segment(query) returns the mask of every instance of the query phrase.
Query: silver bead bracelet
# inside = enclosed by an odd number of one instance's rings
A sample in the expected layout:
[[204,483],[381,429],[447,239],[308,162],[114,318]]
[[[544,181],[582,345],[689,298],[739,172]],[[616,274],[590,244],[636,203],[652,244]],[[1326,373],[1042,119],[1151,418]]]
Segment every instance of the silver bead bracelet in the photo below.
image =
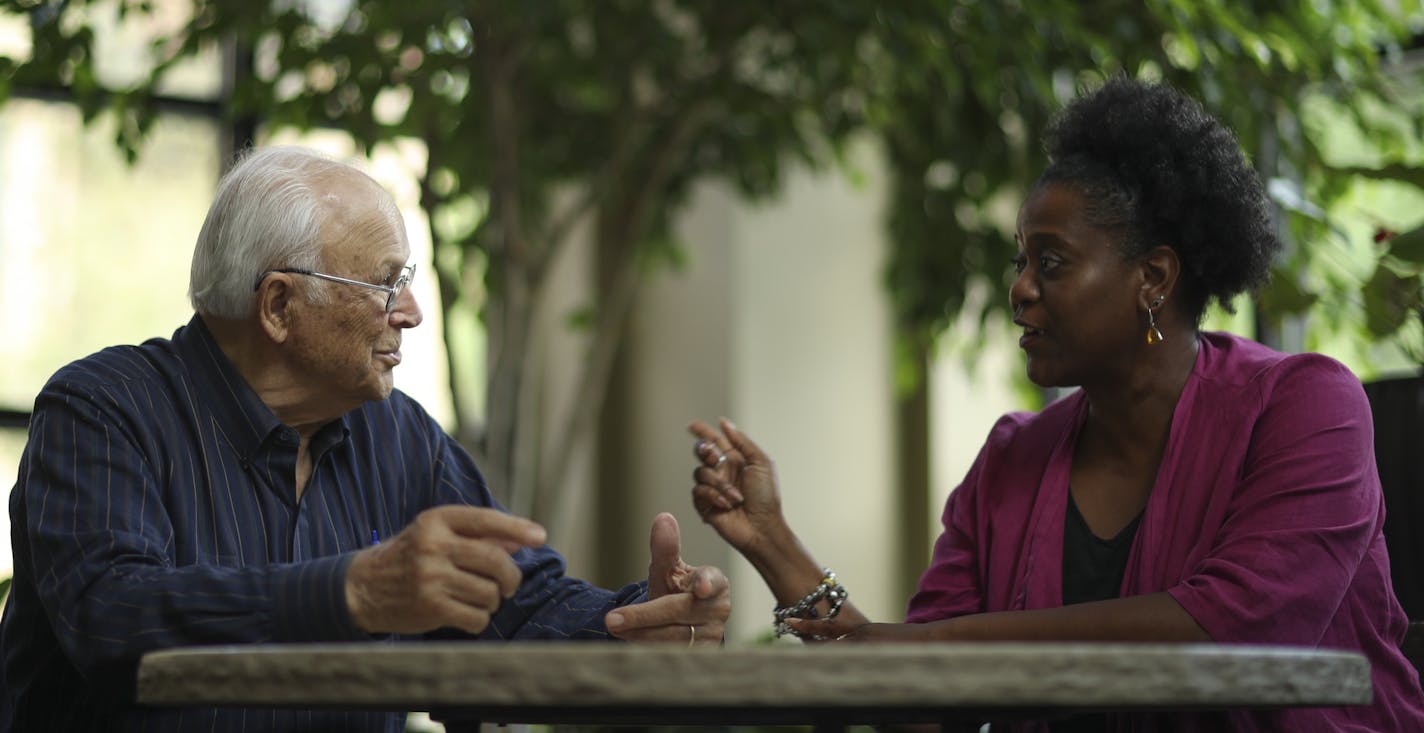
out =
[[840,584],[834,571],[829,568],[822,568],[823,576],[819,585],[794,605],[776,607],[773,609],[775,634],[777,638],[788,634],[799,637],[803,635],[788,624],[787,620],[792,618],[805,619],[817,619],[816,604],[823,599],[829,600],[829,608],[822,620],[834,619],[839,613],[843,604],[848,597],[848,591]]

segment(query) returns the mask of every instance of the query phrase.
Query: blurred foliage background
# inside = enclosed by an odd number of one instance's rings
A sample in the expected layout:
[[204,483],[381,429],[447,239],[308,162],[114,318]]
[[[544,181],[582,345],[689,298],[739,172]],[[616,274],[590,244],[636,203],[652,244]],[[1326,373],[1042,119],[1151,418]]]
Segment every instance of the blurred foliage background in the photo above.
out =
[[[61,94],[78,102],[87,120],[112,120],[116,145],[137,160],[159,111],[184,103],[173,91],[187,63],[217,57],[224,68],[221,113],[234,125],[233,149],[249,143],[256,128],[339,128],[368,150],[388,142],[418,141],[427,157],[418,183],[434,249],[459,438],[473,450],[507,506],[536,518],[557,500],[572,437],[597,425],[609,374],[640,281],[682,258],[670,226],[697,182],[720,178],[751,199],[775,194],[790,162],[859,175],[844,153],[852,140],[873,139],[891,165],[885,220],[893,246],[883,279],[895,309],[906,463],[923,459],[924,373],[942,331],[965,312],[985,322],[1005,309],[1012,221],[1023,192],[1045,163],[1037,134],[1064,102],[1113,73],[1165,80],[1195,95],[1233,128],[1268,184],[1290,243],[1269,291],[1240,307],[1248,332],[1284,348],[1317,348],[1324,340],[1345,341],[1363,357],[1417,363],[1424,350],[1419,320],[1424,252],[1424,63],[1419,52],[1424,21],[1420,0],[1103,0],[927,0],[911,3],[826,0],[765,3],[701,0],[402,0],[2,0],[0,12],[24,18],[31,41],[25,51],[0,58],[0,99]],[[531,411],[542,354],[531,346],[531,326],[547,303],[550,270],[575,236],[591,236],[598,253],[595,296],[568,321],[587,335],[577,406],[562,424],[538,424]],[[149,65],[118,80],[97,65],[98,24],[116,19],[152,28]],[[484,348],[468,346],[478,327]]]

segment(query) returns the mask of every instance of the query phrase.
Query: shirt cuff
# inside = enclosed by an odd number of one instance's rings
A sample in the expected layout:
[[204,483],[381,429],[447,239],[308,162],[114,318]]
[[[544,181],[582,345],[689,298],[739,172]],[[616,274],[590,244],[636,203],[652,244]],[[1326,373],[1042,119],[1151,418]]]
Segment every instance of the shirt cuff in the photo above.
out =
[[287,566],[278,571],[274,579],[276,642],[360,641],[373,639],[370,635],[355,627],[346,601],[345,578],[353,554],[347,553]]

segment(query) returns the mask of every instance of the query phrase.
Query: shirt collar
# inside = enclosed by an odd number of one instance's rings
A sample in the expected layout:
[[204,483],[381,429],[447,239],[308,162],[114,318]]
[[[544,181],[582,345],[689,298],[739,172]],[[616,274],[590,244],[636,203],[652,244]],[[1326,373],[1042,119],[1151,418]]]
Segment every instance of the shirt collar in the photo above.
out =
[[[215,426],[222,431],[239,455],[244,457],[254,455],[276,433],[280,436],[286,432],[295,439],[295,431],[281,423],[237,370],[218,345],[201,317],[195,314],[187,325],[177,330],[172,339],[187,368],[195,392],[194,401],[203,403],[213,417]],[[314,457],[340,442],[349,434],[345,415],[320,429]]]

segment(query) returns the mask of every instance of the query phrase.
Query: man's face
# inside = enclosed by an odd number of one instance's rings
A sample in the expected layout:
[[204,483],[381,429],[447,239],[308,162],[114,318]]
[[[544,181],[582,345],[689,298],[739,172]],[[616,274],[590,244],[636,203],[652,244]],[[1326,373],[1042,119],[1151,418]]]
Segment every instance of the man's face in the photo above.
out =
[[[303,286],[324,288],[328,296],[325,303],[302,303],[294,312],[289,352],[316,403],[338,415],[369,401],[387,399],[393,388],[393,368],[401,362],[402,331],[422,322],[422,314],[409,286],[398,296],[389,314],[386,310],[387,292],[308,277]],[[391,286],[399,278],[411,254],[401,216],[385,192],[368,179],[353,173],[336,177],[326,183],[327,222],[322,231],[322,272],[367,283]]]

